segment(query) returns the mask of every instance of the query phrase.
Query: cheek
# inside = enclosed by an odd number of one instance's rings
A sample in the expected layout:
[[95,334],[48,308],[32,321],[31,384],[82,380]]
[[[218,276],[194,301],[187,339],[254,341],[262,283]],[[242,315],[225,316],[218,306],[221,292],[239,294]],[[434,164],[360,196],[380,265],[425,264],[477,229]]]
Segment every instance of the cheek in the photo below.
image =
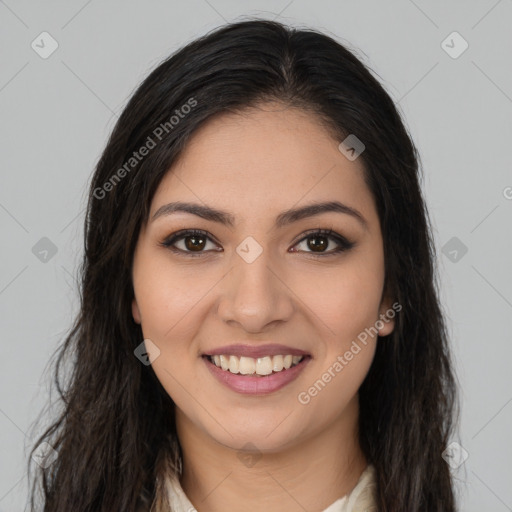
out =
[[201,278],[197,277],[197,272],[171,264],[163,257],[162,261],[154,257],[150,264],[141,263],[134,275],[135,292],[138,306],[141,313],[143,328],[146,336],[152,335],[163,342],[170,337],[176,337],[175,333],[186,326],[187,320],[210,288],[215,284],[215,280],[206,274]]
[[300,289],[298,294],[315,314],[319,328],[325,333],[327,338],[334,340],[340,350],[366,328],[372,325],[378,320],[384,277],[384,270],[381,261],[377,256],[372,258],[353,258],[338,267],[333,267],[323,272],[317,272],[302,276],[295,289]]
[[[137,302],[141,315],[143,335],[155,343],[159,350],[158,356],[152,363],[152,368],[156,376],[168,394],[179,407],[186,407],[191,393],[196,397],[201,389],[194,389],[195,384],[189,377],[195,370],[197,348],[191,343],[197,330],[197,315],[200,310],[201,300],[211,285],[206,288],[199,286],[203,281],[193,277],[189,271],[170,264],[165,257],[161,258],[153,255],[150,260],[141,258],[134,267],[134,285]],[[204,284],[208,284],[207,277]]]
[[318,289],[310,298],[310,304],[315,314],[315,331],[323,341],[316,346],[318,365],[314,378],[308,384],[309,388],[301,390],[303,394],[299,397],[302,404],[308,403],[312,405],[307,411],[312,422],[317,415],[333,419],[343,410],[356,395],[370,368],[375,354],[377,337],[376,332],[372,328],[378,319],[381,290],[381,280],[369,279],[369,275],[353,272],[325,279],[322,293]]

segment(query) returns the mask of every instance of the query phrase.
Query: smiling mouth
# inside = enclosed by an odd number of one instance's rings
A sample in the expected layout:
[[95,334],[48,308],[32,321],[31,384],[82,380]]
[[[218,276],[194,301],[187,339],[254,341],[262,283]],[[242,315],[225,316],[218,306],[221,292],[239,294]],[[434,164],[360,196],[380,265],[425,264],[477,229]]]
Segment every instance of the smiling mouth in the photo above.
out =
[[257,377],[265,377],[286,371],[300,364],[311,356],[296,356],[287,354],[283,355],[266,356],[257,358],[246,357],[244,356],[239,357],[234,355],[203,355],[207,360],[221,370],[242,376]]

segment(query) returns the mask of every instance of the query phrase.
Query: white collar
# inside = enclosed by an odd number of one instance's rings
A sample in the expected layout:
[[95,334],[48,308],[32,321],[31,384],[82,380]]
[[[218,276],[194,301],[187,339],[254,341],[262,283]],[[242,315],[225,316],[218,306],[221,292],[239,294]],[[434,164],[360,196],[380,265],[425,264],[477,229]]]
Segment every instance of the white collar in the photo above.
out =
[[[375,469],[373,465],[369,464],[361,475],[357,483],[350,493],[337,500],[325,509],[323,512],[372,512],[377,510],[375,503],[375,491],[376,487],[375,474]],[[197,512],[183,490],[177,476],[173,475],[167,479],[166,483],[168,499],[174,512]]]

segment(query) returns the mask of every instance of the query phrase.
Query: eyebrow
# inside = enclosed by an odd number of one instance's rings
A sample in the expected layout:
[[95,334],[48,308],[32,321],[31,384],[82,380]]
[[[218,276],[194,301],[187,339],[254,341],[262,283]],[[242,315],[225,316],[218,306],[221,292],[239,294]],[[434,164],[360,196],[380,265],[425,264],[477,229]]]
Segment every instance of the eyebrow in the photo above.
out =
[[[361,213],[355,209],[338,201],[329,201],[327,202],[314,203],[298,208],[286,210],[277,216],[275,221],[276,227],[280,228],[303,219],[329,212],[341,213],[349,215],[358,220],[363,227],[368,231],[368,223]],[[210,221],[217,222],[229,227],[234,227],[235,221],[234,215],[229,212],[219,210],[209,206],[194,203],[180,202],[171,202],[160,207],[153,215],[151,222],[162,216],[170,215],[176,212],[184,212],[189,213]]]

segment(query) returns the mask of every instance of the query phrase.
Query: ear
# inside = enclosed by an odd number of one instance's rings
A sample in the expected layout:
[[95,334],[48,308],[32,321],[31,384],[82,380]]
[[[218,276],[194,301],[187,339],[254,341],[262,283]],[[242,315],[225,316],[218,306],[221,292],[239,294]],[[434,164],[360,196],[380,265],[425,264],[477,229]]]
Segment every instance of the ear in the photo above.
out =
[[395,318],[397,311],[400,311],[401,307],[397,302],[393,303],[391,297],[385,292],[379,308],[379,319],[377,322],[378,332],[378,336],[386,336],[393,332],[395,325]]
[[137,324],[141,324],[141,316],[139,308],[137,302],[135,298],[133,298],[132,303],[132,315],[134,320]]

